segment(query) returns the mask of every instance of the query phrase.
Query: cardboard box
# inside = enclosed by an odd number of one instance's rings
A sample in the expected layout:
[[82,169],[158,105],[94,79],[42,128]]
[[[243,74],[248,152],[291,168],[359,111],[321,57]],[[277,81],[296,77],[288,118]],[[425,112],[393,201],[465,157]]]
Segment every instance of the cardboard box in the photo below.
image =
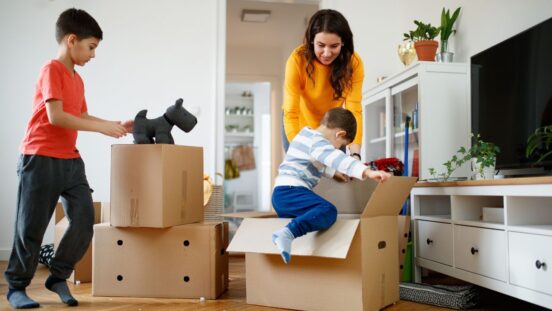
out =
[[[92,281],[92,242],[88,248],[88,249],[80,261],[76,264],[73,272],[67,281],[74,283],[86,283]],[[64,215],[64,210],[62,204],[58,203],[56,207],[55,214],[56,223],[54,231],[54,249],[56,249],[68,226],[69,225],[68,220]],[[109,203],[94,202],[95,219],[94,224],[100,223],[104,206]]]
[[[359,219],[338,219],[332,227],[324,231],[312,232],[293,241],[291,264],[284,264],[277,249],[271,242],[271,233],[287,224],[290,219],[274,218],[244,218],[227,250],[246,253],[246,281],[247,303],[274,307],[309,310],[378,310],[399,300],[399,288],[398,223],[397,216],[417,178],[393,177],[383,183],[377,184]],[[373,181],[364,181],[366,191],[374,188]]]
[[147,227],[162,228],[203,221],[203,149],[199,147],[194,147],[165,144],[146,144],[144,145],[112,145],[111,165],[111,209],[110,222],[112,226],[123,227]]
[[182,225],[164,229],[156,228],[129,228],[113,227],[108,224],[99,224],[94,227],[93,279],[92,288],[92,296],[115,296],[165,298],[198,298],[215,299],[226,290],[228,282],[228,254],[225,250],[228,243],[228,223],[201,223]]

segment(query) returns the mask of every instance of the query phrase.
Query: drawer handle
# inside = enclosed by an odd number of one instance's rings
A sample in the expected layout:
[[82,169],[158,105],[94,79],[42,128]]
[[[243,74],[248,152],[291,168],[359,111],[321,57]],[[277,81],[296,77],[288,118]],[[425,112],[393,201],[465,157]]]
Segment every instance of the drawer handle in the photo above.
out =
[[537,260],[535,264],[536,268],[539,269],[542,267],[544,270],[546,267],[546,263],[544,262],[539,261],[541,260]]
[[470,249],[472,255],[476,255],[474,254],[478,253],[478,249],[474,247],[471,247],[471,251]]
[[428,238],[427,239],[426,241],[427,245],[433,244],[433,240],[432,240]]

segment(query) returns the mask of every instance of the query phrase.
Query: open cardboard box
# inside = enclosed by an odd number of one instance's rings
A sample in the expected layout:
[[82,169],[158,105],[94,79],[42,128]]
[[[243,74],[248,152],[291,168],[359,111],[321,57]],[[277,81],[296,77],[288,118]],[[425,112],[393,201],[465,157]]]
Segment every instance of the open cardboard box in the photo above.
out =
[[335,224],[328,230],[310,233],[295,240],[291,252],[292,256],[290,264],[284,264],[277,249],[271,242],[271,233],[287,224],[290,219],[276,218],[247,218],[243,220],[227,250],[231,252],[244,252],[246,256],[246,285],[247,303],[284,308],[316,310],[378,310],[399,300],[399,288],[398,223],[397,216],[417,179],[410,177],[393,177],[383,183],[376,184],[372,181],[358,182],[357,191],[373,191],[362,212],[359,219],[344,219],[339,217]]

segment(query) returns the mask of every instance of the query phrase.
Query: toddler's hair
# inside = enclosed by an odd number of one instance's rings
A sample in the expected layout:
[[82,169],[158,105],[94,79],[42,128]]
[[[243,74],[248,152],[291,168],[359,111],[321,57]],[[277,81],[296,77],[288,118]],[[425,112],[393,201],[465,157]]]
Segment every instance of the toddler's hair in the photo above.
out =
[[339,107],[328,110],[325,114],[322,120],[321,119],[321,124],[331,129],[339,128],[345,131],[346,133],[345,139],[352,143],[356,135],[357,124],[354,115],[349,110]]
[[70,8],[61,13],[56,23],[56,39],[59,44],[67,34],[75,34],[79,41],[80,40],[92,37],[102,40],[103,38],[103,33],[100,27],[94,18],[86,12],[86,11],[74,8]]

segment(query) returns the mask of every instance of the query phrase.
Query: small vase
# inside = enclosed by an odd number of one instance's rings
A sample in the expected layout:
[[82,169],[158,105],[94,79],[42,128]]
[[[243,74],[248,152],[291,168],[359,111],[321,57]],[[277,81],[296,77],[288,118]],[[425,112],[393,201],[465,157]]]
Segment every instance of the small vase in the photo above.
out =
[[454,53],[450,52],[438,52],[436,56],[436,60],[437,62],[446,63],[452,63],[453,61],[453,57]]
[[[483,174],[481,174],[481,172],[480,168],[481,164],[477,162],[477,158],[472,158],[471,161],[472,174],[472,178],[473,180],[494,179],[495,171],[495,164],[491,165],[493,166],[483,168]],[[495,162],[496,164],[496,158],[495,160],[494,164]]]
[[441,41],[440,53],[439,51],[436,56],[436,61],[438,62],[449,63],[453,62],[453,53],[448,51],[448,40]]
[[406,66],[408,66],[415,60],[416,56],[416,51],[414,47],[414,43],[410,42],[404,42],[406,43],[399,44],[397,52],[402,63]]

